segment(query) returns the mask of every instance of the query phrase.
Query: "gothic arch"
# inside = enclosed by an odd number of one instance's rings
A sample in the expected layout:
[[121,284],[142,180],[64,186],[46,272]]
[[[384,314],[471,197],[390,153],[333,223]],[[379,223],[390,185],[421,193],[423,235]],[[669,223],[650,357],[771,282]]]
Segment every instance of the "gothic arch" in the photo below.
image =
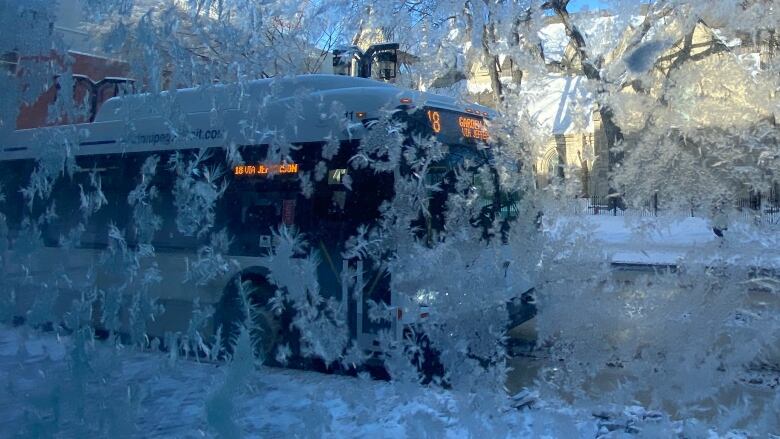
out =
[[554,177],[564,178],[564,169],[565,163],[558,150],[557,145],[553,145],[547,149],[540,160],[538,168],[541,185],[539,186],[545,186],[551,182]]

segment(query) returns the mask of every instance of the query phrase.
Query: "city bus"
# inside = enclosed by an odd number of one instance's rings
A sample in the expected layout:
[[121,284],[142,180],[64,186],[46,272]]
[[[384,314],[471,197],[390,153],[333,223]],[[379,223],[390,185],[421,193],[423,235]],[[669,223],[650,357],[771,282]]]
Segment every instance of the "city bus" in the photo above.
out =
[[[133,311],[128,311],[139,288],[155,300],[146,307],[161,306],[159,316],[141,326],[150,338],[189,331],[194,315],[209,314],[203,321],[214,342],[227,346],[246,317],[240,294],[247,293],[256,311],[253,320],[262,333],[260,349],[269,364],[286,361],[278,355],[282,346],[297,350],[294,308],[279,312],[279,285],[269,278],[268,258],[291,230],[305,240],[309,254],[315,253],[317,290],[323,298],[338,303],[346,339],[365,352],[377,351],[381,331],[399,337],[422,316],[392,289],[386,268],[345,251],[349,240],[378,221],[383,203],[393,198],[395,181],[404,171],[403,166],[383,172],[354,163],[369,159],[360,147],[385,120],[402,121],[403,132],[395,132],[408,146],[429,137],[447,146],[447,156],[430,169],[431,184],[442,181],[470,158],[493,177],[481,184],[492,185],[474,224],[489,223],[498,215],[512,216],[511,198],[502,191],[490,157],[488,121],[497,115],[488,108],[369,79],[334,75],[306,75],[164,92],[113,97],[103,104],[91,123],[15,131],[0,149],[0,185],[3,195],[3,284],[15,290],[14,313],[24,319],[43,301],[42,285],[61,293],[48,303],[62,315],[76,298],[63,292],[94,291],[103,298],[96,314],[114,312],[116,332],[126,331]],[[420,220],[419,239],[431,241],[440,226],[447,194],[431,201],[431,215]],[[369,318],[368,303],[381,303],[392,318],[378,322]],[[24,291],[25,279],[35,279],[37,291]],[[526,308],[516,314],[515,323],[531,316]],[[518,298],[531,286],[516,284]]]

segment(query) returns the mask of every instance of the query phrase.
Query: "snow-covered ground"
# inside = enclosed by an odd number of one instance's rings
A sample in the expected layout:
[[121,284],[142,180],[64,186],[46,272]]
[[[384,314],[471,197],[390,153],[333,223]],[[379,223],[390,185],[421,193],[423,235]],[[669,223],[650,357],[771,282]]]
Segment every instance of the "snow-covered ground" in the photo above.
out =
[[[230,402],[224,409],[242,437],[284,438],[332,437],[337,438],[453,438],[487,436],[493,438],[533,437],[562,438],[677,437],[746,438],[750,435],[730,434],[721,437],[698,420],[673,421],[664,413],[646,410],[638,406],[572,406],[562,402],[541,400],[536,392],[525,390],[514,396],[466,393],[406,383],[375,381],[365,377],[330,375],[313,372],[258,367],[242,376],[240,387],[229,395]],[[58,337],[23,328],[1,327],[0,336],[0,437],[218,437],[213,426],[218,423],[208,413],[233,366],[227,363],[212,363],[170,358],[168,354],[112,348],[98,341],[89,356],[88,370],[78,370],[79,353],[70,337]],[[698,432],[704,436],[680,436],[684,432]],[[512,367],[524,367],[524,362],[511,362]],[[774,388],[780,384],[773,375]]]
[[586,215],[560,218],[553,224],[548,224],[548,231],[562,230],[565,224],[577,224],[583,233],[589,233],[597,250],[605,252],[613,263],[627,264],[674,265],[685,261],[708,262],[719,259],[742,265],[766,268],[780,268],[780,230],[775,226],[754,226],[744,222],[734,221],[725,232],[723,239],[716,237],[708,220],[696,217],[641,217],[627,216]]
[[[166,354],[113,349],[98,342],[89,356],[89,370],[78,370],[78,351],[70,337],[58,337],[22,328],[3,327],[0,333],[0,437],[33,437],[50,433],[59,437],[214,437],[215,432],[207,419],[207,405],[214,403],[214,394],[222,387],[232,365],[223,363],[199,363],[192,360],[172,359]],[[321,437],[355,438],[362,437],[470,437],[480,433],[493,437],[595,437],[599,430],[599,420],[586,411],[545,406],[532,397],[513,399],[505,395],[497,396],[506,402],[500,412],[480,410],[493,406],[478,396],[409,384],[391,383],[362,378],[259,367],[245,375],[239,390],[230,396],[233,400],[229,411],[243,436],[268,438]],[[536,401],[534,408],[515,408],[529,401]]]
[[[684,437],[720,437],[699,421],[672,421],[667,415],[637,406],[575,407],[563,402],[540,401],[537,392],[525,390],[514,396],[446,390],[408,383],[376,381],[365,377],[354,377],[260,367],[241,373],[239,387],[221,400],[216,397],[226,386],[227,377],[243,370],[229,363],[197,362],[164,354],[109,347],[106,342],[95,342],[82,351],[71,337],[61,337],[24,328],[0,327],[0,437],[219,437],[213,426],[228,420],[209,418],[216,412],[229,419],[240,437],[287,438],[331,437],[336,438],[459,438],[463,437],[604,438],[631,437],[675,437],[695,431],[705,435]],[[722,437],[739,438],[748,436],[730,434]]]

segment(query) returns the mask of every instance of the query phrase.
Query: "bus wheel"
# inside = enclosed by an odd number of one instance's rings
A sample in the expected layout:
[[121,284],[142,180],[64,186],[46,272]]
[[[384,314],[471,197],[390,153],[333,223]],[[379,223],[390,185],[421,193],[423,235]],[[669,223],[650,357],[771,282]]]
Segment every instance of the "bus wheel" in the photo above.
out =
[[272,310],[270,300],[274,295],[276,289],[266,278],[264,274],[251,272],[241,274],[230,281],[223,291],[222,297],[218,303],[214,315],[214,323],[215,337],[217,329],[221,328],[221,345],[226,355],[231,355],[241,327],[247,322],[245,307],[239,295],[238,282],[246,282],[249,302],[253,310],[253,317],[250,327],[250,337],[256,355],[263,360],[263,364],[271,366],[278,366],[282,365],[276,358],[280,348],[284,349],[297,350],[297,343],[292,342],[297,339],[289,328],[292,321],[292,313],[288,311],[282,312],[280,316]]

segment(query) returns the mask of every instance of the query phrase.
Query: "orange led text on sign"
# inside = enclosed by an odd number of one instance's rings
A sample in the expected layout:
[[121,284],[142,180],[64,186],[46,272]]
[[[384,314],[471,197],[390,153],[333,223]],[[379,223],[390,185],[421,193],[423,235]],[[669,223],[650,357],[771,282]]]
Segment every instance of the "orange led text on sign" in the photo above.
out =
[[281,164],[264,165],[262,164],[254,165],[238,165],[234,167],[234,175],[239,175],[254,176],[258,175],[263,176],[277,174],[293,174],[298,173],[298,163],[292,163],[290,164],[285,163]]
[[428,110],[427,114],[433,130],[435,134],[440,133],[441,129],[441,122],[440,113],[436,111]]
[[458,122],[463,136],[467,138],[471,138],[485,141],[488,140],[489,136],[487,129],[483,121],[473,118],[460,116]]

